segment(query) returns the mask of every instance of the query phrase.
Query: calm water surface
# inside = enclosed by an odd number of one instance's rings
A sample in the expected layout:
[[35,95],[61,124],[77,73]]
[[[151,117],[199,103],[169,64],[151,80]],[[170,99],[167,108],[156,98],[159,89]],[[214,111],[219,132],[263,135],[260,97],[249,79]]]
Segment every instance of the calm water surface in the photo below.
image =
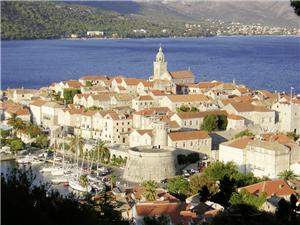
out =
[[81,75],[92,74],[123,75],[136,77],[147,78],[152,74],[154,58],[160,43],[162,44],[168,64],[169,70],[182,70],[190,68],[194,73],[198,81],[213,80],[231,81],[235,79],[237,83],[243,83],[252,88],[282,91],[289,91],[292,85],[299,94],[300,92],[300,37],[285,37],[267,36],[260,37],[254,36],[252,37],[228,37],[163,39],[137,39],[115,40],[44,40],[22,41],[2,41],[1,76],[2,89],[9,87],[29,87],[36,88],[48,85],[56,81],[71,79],[78,79]]

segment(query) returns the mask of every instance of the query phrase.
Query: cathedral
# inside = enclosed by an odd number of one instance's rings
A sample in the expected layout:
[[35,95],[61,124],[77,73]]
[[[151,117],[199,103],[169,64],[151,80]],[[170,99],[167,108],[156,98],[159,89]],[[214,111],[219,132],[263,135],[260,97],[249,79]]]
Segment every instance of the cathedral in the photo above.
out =
[[193,74],[190,70],[182,71],[177,71],[169,72],[167,68],[167,62],[166,62],[162,47],[160,46],[158,53],[157,53],[155,61],[153,63],[153,69],[154,67],[153,76],[149,78],[151,79],[149,80],[164,80],[171,81],[175,84],[182,84],[193,83],[195,82],[195,78]]

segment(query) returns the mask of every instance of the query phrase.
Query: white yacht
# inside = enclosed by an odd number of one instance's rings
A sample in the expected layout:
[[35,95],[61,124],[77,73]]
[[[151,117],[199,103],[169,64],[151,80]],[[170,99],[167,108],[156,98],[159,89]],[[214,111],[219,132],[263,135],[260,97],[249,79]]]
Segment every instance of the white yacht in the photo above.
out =
[[77,191],[84,192],[90,192],[92,189],[90,185],[86,186],[88,187],[83,187],[80,183],[78,179],[73,179],[69,181],[69,186],[73,189]]

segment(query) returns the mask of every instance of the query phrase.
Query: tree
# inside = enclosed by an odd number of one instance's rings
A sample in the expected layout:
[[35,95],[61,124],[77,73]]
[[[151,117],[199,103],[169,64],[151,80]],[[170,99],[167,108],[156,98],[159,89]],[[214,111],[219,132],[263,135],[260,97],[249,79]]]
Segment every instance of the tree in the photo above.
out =
[[183,196],[183,197],[188,195],[190,193],[189,186],[189,182],[187,180],[180,176],[177,176],[177,177],[169,179],[167,184],[167,188],[170,193]]
[[214,115],[207,115],[206,117],[205,115],[203,122],[201,126],[201,130],[205,130],[209,132],[210,132],[217,129],[217,117]]
[[9,137],[11,130],[6,130],[0,129],[0,136],[1,138],[5,138]]
[[298,0],[291,0],[291,3],[290,3],[293,8],[294,8],[294,12],[299,16],[300,16],[300,1]]
[[228,116],[222,115],[218,115],[217,118],[218,118],[217,120],[217,124],[218,130],[226,130],[228,122],[227,117]]
[[110,175],[108,176],[110,183],[110,187],[112,191],[114,186],[115,186],[116,182],[116,176],[112,175]]
[[152,180],[148,180],[143,183],[143,188],[144,186],[145,190],[143,194],[143,195],[146,199],[148,201],[154,201],[156,198],[156,190],[158,187],[158,183],[156,181]]
[[41,135],[37,137],[35,142],[38,147],[43,149],[47,149],[45,148],[49,147],[49,142],[50,142],[47,136],[45,135]]
[[233,137],[236,138],[237,138],[245,136],[254,136],[254,134],[250,131],[247,129],[245,130],[244,130],[238,133]]
[[228,121],[226,116],[224,115],[214,115],[210,114],[205,116],[202,124],[201,125],[201,130],[205,130],[209,132],[219,130],[226,130],[227,125]]
[[193,106],[191,107],[186,106],[182,106],[178,108],[176,108],[177,113],[178,112],[199,112],[199,109]]
[[63,95],[64,99],[65,101],[66,99],[66,103],[73,103],[73,98],[76,94],[80,94],[82,92],[78,89],[64,89]]
[[148,216],[144,217],[143,222],[144,225],[167,225],[171,224],[170,218],[168,216],[164,215],[156,217],[154,216]]
[[83,187],[87,187],[89,183],[87,176],[88,175],[81,175],[79,179],[80,185]]
[[266,200],[267,195],[265,194],[267,193],[260,193],[259,196],[254,195],[250,194],[247,190],[243,189],[238,193],[234,192],[231,196],[229,203],[232,205],[242,204],[246,204],[251,205],[258,209],[261,207]]
[[17,133],[23,132],[24,131],[26,127],[26,123],[21,119],[17,117],[17,115],[13,113],[12,115],[11,113],[11,118],[8,119],[8,125],[12,126],[13,128],[16,132]]
[[70,139],[69,145],[69,149],[73,152],[79,155],[83,151],[84,139],[82,137],[78,136],[77,137],[76,135],[71,138]]
[[224,176],[233,177],[234,175],[238,173],[237,168],[237,167],[233,162],[229,162],[225,163],[223,162],[217,161],[212,163],[204,170],[204,174],[211,179],[215,181],[223,179]]
[[192,194],[196,194],[200,192],[198,191],[201,190],[205,185],[206,187],[211,195],[212,195],[216,194],[218,190],[218,185],[217,187],[216,182],[205,175],[203,174],[198,173],[194,174],[190,177],[189,186],[190,189]]
[[9,142],[9,146],[12,152],[16,152],[25,148],[25,143],[19,138],[13,138],[15,139],[11,139]]
[[[121,212],[114,209],[115,205],[110,201],[99,201],[87,195],[83,200],[79,200],[76,196],[71,194],[64,196],[55,191],[51,191],[49,184],[38,184],[31,169],[27,170],[16,168],[11,171],[7,174],[1,174],[1,222],[6,225],[25,224],[39,225],[41,224],[46,225],[61,224],[83,225],[81,224],[90,225],[112,224],[121,225],[129,225],[129,221],[122,219]],[[16,211],[19,214],[16,216]]]
[[299,176],[296,175],[293,171],[289,170],[285,170],[281,172],[277,175],[282,179],[286,180],[290,180],[297,179]]
[[236,172],[238,173],[234,173],[232,176],[236,181],[236,186],[238,187],[242,187],[246,186],[263,181],[266,178],[261,178],[255,177],[253,173],[249,173],[243,174],[245,173]]
[[280,225],[273,214],[262,211],[257,210],[256,208],[250,205],[244,204],[237,204],[220,213],[212,219],[211,225],[242,225],[240,224],[247,225]]
[[31,137],[32,138],[34,138],[42,134],[42,130],[41,129],[38,125],[30,123],[28,123],[25,128],[25,133]]
[[295,141],[297,141],[298,140],[300,136],[298,135],[294,132],[287,132],[286,135]]
[[104,158],[107,159],[109,158],[109,151],[107,147],[106,148],[106,144],[105,142],[101,140],[97,140],[97,141],[93,149],[97,154],[97,160],[101,160],[99,161],[102,162]]
[[213,201],[220,204],[225,207],[226,207],[229,205],[229,201],[232,194],[233,193],[234,193],[236,189],[235,180],[234,178],[231,178],[226,175],[219,181],[219,192],[218,192],[213,196],[212,197],[212,201]]
[[86,87],[90,87],[93,86],[92,82],[90,81],[86,81],[85,84]]

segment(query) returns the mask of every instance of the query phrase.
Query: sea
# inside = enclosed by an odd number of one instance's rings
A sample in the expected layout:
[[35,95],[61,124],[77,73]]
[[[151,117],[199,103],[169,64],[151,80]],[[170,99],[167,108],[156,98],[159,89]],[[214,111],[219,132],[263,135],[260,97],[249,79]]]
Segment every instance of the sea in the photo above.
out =
[[197,81],[206,81],[217,80],[244,84],[253,89],[265,89],[273,91],[284,91],[289,93],[292,86],[294,93],[300,93],[300,37],[292,36],[233,36],[227,37],[183,38],[124,39],[72,40],[67,39],[55,40],[37,40],[1,41],[1,48],[2,53],[1,62],[1,89],[22,87],[27,88],[38,88],[63,80],[76,79],[85,75],[122,75],[130,77],[147,78],[153,74],[153,63],[160,44],[163,48],[169,71],[190,69],[195,74]]

